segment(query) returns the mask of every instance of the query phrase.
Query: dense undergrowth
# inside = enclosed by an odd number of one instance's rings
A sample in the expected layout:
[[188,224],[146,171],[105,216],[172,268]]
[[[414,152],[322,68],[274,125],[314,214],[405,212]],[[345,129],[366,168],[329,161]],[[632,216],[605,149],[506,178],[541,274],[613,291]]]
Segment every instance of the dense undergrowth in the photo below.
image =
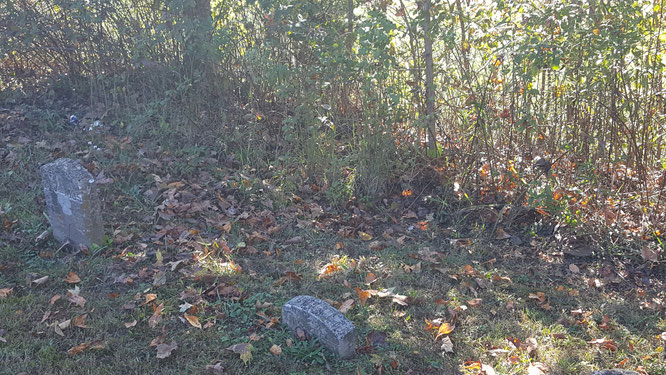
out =
[[[226,0],[114,1],[0,1],[1,98],[6,108],[33,102],[46,110],[45,120],[66,127],[68,115],[78,114],[84,127],[100,119],[118,135],[130,135],[138,142],[148,137],[163,139],[165,146],[186,150],[215,144],[221,154],[263,178],[272,177],[286,192],[304,186],[323,192],[331,203],[341,207],[353,199],[372,206],[391,196],[415,194],[450,215],[477,216],[479,207],[493,217],[478,221],[492,237],[529,230],[540,222],[555,222],[588,234],[598,250],[622,241],[626,255],[663,260],[665,211],[663,64],[665,33],[662,28],[661,1],[573,1],[540,3],[498,0],[485,2],[453,1],[232,1]],[[516,218],[528,213],[527,225],[515,226]]]

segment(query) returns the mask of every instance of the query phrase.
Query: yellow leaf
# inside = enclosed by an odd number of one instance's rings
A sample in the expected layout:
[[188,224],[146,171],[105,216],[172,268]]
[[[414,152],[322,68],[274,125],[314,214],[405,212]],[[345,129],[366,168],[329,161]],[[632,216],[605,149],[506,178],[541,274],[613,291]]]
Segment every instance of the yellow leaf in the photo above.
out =
[[190,315],[186,312],[185,311],[184,316],[189,323],[193,326],[197,328],[201,329],[202,327],[199,321],[197,316],[191,315]]
[[360,238],[365,241],[369,241],[372,240],[373,237],[369,234],[365,232],[359,231],[358,234],[359,238]]
[[598,36],[599,34],[599,30],[600,29],[596,28],[592,30],[593,33]]
[[448,323],[442,323],[438,329],[438,332],[436,337],[435,338],[435,342],[440,336],[444,335],[447,335],[453,331],[454,327],[453,327]]

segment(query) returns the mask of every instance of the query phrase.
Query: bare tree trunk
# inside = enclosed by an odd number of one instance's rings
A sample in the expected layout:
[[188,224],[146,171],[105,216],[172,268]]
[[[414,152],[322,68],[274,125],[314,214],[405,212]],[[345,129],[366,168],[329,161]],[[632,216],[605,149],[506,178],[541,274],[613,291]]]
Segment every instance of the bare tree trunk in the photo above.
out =
[[424,22],[424,42],[425,52],[424,57],[426,68],[425,90],[426,102],[426,109],[425,113],[426,117],[426,122],[428,133],[428,147],[436,153],[437,151],[436,130],[435,126],[436,122],[435,105],[434,80],[433,57],[432,47],[431,26],[430,12],[431,10],[431,0],[425,0],[423,4]]

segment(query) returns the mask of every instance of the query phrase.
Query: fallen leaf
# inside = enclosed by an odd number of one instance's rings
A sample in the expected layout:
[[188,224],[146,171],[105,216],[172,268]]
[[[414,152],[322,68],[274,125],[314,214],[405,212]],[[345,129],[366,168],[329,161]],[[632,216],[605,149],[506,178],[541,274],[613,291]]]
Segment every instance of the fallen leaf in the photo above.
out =
[[152,293],[149,293],[145,294],[145,301],[143,304],[145,305],[157,299],[157,294]]
[[569,269],[572,273],[576,274],[580,272],[580,269],[573,263],[569,265]]
[[78,275],[70,271],[66,278],[63,280],[67,283],[71,284],[75,284],[81,282],[81,280]]
[[643,246],[641,250],[641,255],[645,261],[658,262],[660,258],[660,252],[656,249],[658,249],[656,245],[653,245],[650,244]]
[[361,290],[360,288],[356,287],[355,290],[360,300],[362,305],[365,306],[366,300],[370,297],[370,293],[369,291]]
[[208,373],[220,375],[224,375],[225,374],[225,370],[222,366],[222,362],[220,361],[218,362],[210,365],[206,365],[206,372]]
[[270,352],[274,355],[278,356],[282,354],[282,350],[280,346],[275,344],[270,348]]
[[136,326],[137,322],[137,320],[133,320],[132,322],[125,322],[124,325],[126,328],[130,328]]
[[385,249],[386,247],[385,243],[384,243],[381,241],[373,241],[369,243],[368,246],[370,250],[377,251]]
[[354,299],[347,299],[347,300],[343,302],[338,310],[342,313],[344,314],[347,313],[352,306],[355,302]]
[[79,295],[80,291],[79,287],[75,285],[75,288],[71,290],[68,290],[67,295],[67,299],[72,303],[82,308],[83,308],[86,302],[86,299]]
[[370,272],[366,275],[365,280],[365,282],[368,286],[377,280],[377,278],[374,273]]
[[365,232],[359,231],[358,234],[359,238],[360,238],[365,241],[369,241],[372,240],[373,237],[369,234]]
[[13,293],[13,288],[3,288],[1,289],[0,290],[0,299],[3,299],[7,297]]
[[448,322],[445,322],[440,325],[438,329],[437,336],[436,334],[435,341],[441,336],[446,335],[447,335],[452,332],[455,327],[451,326]]
[[164,343],[157,345],[156,350],[157,348],[157,355],[156,355],[158,359],[162,359],[166,358],[170,356],[173,350],[177,349],[178,347],[175,341],[173,341],[169,344],[164,344]]
[[95,350],[104,349],[106,346],[104,342],[100,340],[96,341],[83,343],[69,349],[67,352],[70,355],[75,355],[83,351],[88,349]]
[[248,343],[241,343],[230,346],[226,349],[229,350],[235,353],[240,355],[240,359],[243,360],[244,364],[247,364],[252,358],[252,353],[253,348],[252,344]]
[[468,264],[464,266],[465,274],[469,276],[470,275],[475,275],[476,273],[476,272],[472,266]]
[[539,304],[542,304],[546,302],[546,298],[545,293],[541,292],[537,292],[536,294],[532,293],[529,294],[528,298],[531,299],[538,301]]
[[73,325],[80,328],[88,328],[90,327],[86,326],[86,322],[87,314],[83,314],[74,318]]
[[49,278],[49,276],[45,276],[34,280],[32,280],[32,283],[36,285],[40,285],[46,282]]
[[469,300],[467,303],[469,306],[474,307],[480,306],[482,303],[482,299],[480,298],[474,298],[476,299]]
[[202,327],[199,321],[197,316],[191,315],[189,315],[186,311],[184,314],[185,319],[193,326],[197,328],[201,329]]
[[616,351],[617,347],[614,341],[604,338],[600,339],[597,339],[589,341],[588,340],[588,344],[597,345],[598,347],[607,349],[611,351]]
[[502,240],[511,238],[512,236],[505,231],[504,229],[500,228],[498,228],[495,235],[495,239],[498,240]]
[[162,319],[161,314],[164,307],[164,303],[163,303],[153,309],[155,310],[154,311],[153,315],[149,318],[148,323],[149,327],[151,328],[155,328],[159,323]]
[[535,362],[530,364],[527,371],[527,375],[544,375],[548,373],[548,367],[543,363],[539,362]]
[[443,352],[449,353],[453,353],[453,344],[450,338],[451,337],[445,336],[442,340],[442,342],[441,349],[445,351]]

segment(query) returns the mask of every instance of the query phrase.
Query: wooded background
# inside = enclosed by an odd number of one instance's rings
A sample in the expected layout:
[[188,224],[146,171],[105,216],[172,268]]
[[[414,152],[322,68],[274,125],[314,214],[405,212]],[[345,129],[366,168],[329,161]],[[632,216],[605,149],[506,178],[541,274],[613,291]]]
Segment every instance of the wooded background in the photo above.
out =
[[[278,166],[293,184],[308,184],[325,191],[331,202],[341,204],[352,198],[373,202],[387,194],[424,193],[443,207],[464,204],[527,204],[572,226],[590,222],[602,231],[623,237],[658,238],[663,235],[666,171],[663,76],[666,32],[663,28],[662,0],[576,0],[535,2],[524,0],[426,0],[420,1],[296,0],[260,1],[205,0],[1,0],[0,5],[0,100],[13,104],[28,97],[73,102],[103,108],[111,124],[119,129],[153,136],[180,135],[188,142],[200,142],[203,134],[216,131],[225,152],[254,167]],[[548,160],[533,167],[539,156]]]

